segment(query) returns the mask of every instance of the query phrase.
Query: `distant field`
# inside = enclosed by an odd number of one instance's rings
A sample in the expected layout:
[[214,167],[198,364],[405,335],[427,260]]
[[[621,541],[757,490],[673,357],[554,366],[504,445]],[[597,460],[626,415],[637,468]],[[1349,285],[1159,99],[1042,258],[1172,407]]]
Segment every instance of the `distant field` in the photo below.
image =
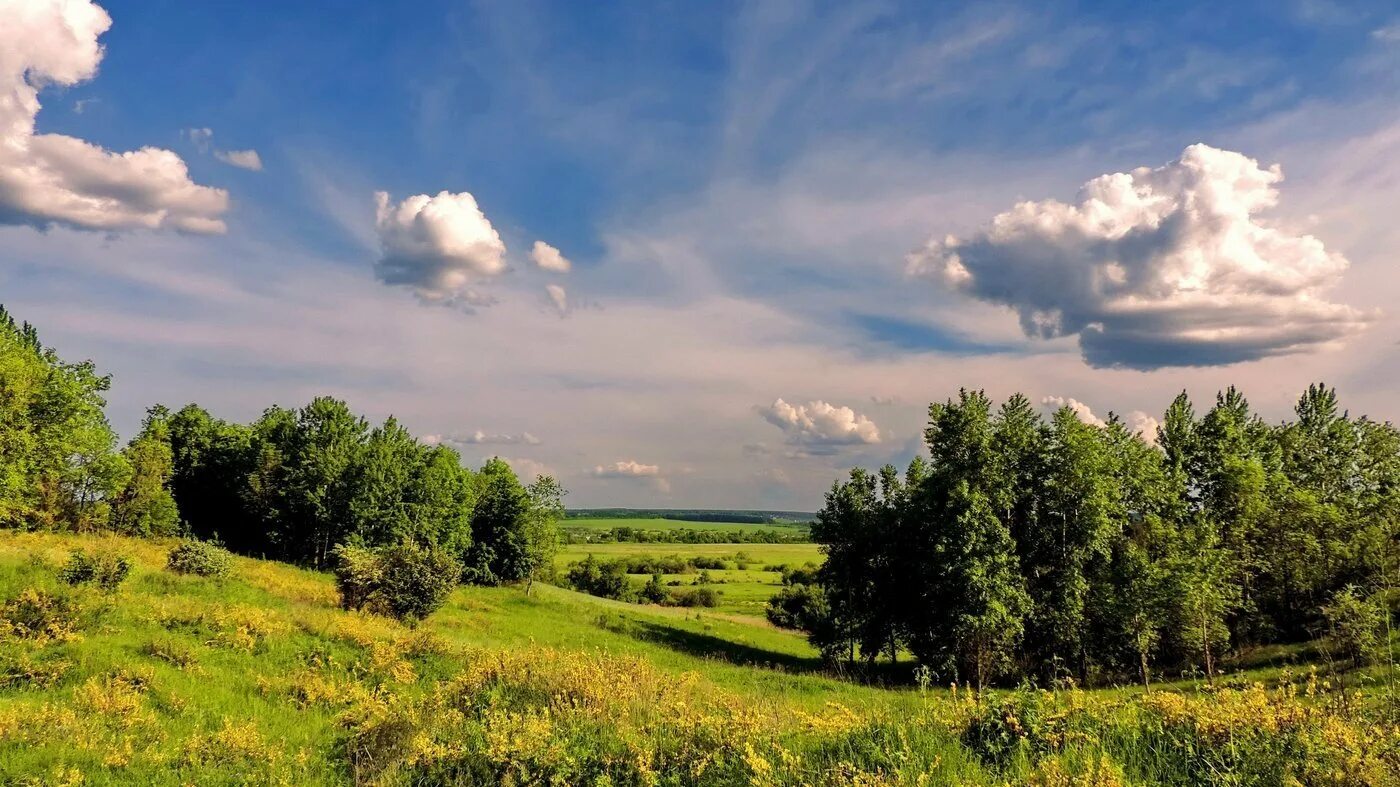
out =
[[[591,554],[600,559],[643,556],[717,557],[732,562],[745,562],[747,570],[709,570],[709,576],[724,583],[713,586],[721,593],[720,612],[760,617],[764,615],[767,600],[781,588],[781,575],[774,567],[785,564],[796,567],[809,562],[818,564],[824,559],[817,544],[685,544],[663,543],[600,543],[596,544],[571,544],[562,547],[555,561],[561,571]],[[692,584],[697,577],[696,573],[662,575],[662,582],[667,583],[674,581],[686,585]],[[638,585],[648,579],[648,575],[633,575]]]
[[751,531],[760,531],[769,530],[781,532],[789,532],[795,530],[806,530],[806,523],[768,523],[691,521],[659,518],[571,518],[561,521],[561,527],[567,530],[591,530],[602,531],[625,527],[643,530],[707,530],[724,531],[734,530]]

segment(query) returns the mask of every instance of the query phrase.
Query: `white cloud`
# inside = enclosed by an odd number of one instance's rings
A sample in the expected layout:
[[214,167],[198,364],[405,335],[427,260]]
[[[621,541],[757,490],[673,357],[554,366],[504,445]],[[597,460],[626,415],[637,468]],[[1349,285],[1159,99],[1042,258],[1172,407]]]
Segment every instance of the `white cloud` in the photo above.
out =
[[529,458],[507,457],[497,457],[508,464],[520,479],[526,483],[531,483],[539,477],[547,475],[555,475],[549,466],[541,462]]
[[0,137],[0,223],[25,224],[43,227],[58,223],[82,229],[115,230],[171,228],[192,233],[222,233],[227,229],[220,217],[228,209],[228,195],[224,190],[197,185],[190,180],[185,162],[172,151],[151,147],[116,154],[80,139],[61,134],[35,134],[35,119],[40,109],[39,90],[48,85],[72,86],[94,77],[104,53],[97,40],[111,25],[111,18],[97,5],[79,0],[0,0]]
[[549,284],[544,287],[554,309],[562,316],[566,315],[569,310],[569,305],[567,292],[564,287],[556,284]]
[[596,465],[590,474],[597,479],[625,479],[646,481],[662,493],[669,493],[671,489],[670,482],[662,475],[659,465],[639,463],[633,460],[624,460],[605,465]]
[[1377,40],[1389,44],[1400,43],[1400,22],[1396,22],[1386,26],[1373,30],[1371,36]]
[[255,150],[237,150],[225,151],[219,150],[214,154],[217,159],[232,166],[253,171],[262,171],[263,165],[260,156]]
[[994,218],[988,228],[967,238],[934,239],[907,257],[907,270],[974,297],[1015,309],[1027,336],[1046,338],[1077,335],[1084,358],[1090,365],[1150,369],[1169,366],[1211,366],[1298,352],[1337,342],[1359,331],[1374,316],[1324,299],[1321,292],[1339,279],[1349,262],[1311,235],[1296,234],[1262,223],[1255,214],[1276,204],[1282,173],[1277,165],[1266,169],[1244,155],[1199,144],[1187,148],[1179,159],[1162,167],[1101,176],[1084,184],[1074,205],[1057,201],[1023,202]]
[[834,405],[818,400],[802,405],[791,405],[779,397],[771,406],[757,408],[759,413],[769,422],[786,432],[788,443],[803,446],[815,453],[828,452],[839,446],[880,443],[880,432],[875,423],[865,416],[848,407]]
[[376,226],[383,255],[375,264],[376,276],[386,284],[409,286],[426,302],[471,306],[488,305],[495,300],[473,289],[470,284],[499,274],[505,270],[505,245],[470,193],[452,193],[444,191],[435,196],[415,195],[393,205],[385,192],[376,192],[377,212]]
[[660,475],[659,465],[639,463],[633,460],[616,461],[609,465],[597,465],[592,472],[593,476],[599,478],[618,478],[655,477]]
[[[1089,406],[1073,398],[1054,396],[1047,396],[1041,399],[1042,412],[1047,416],[1062,407],[1069,407],[1082,422],[1095,426],[1102,427],[1106,425],[1106,421],[1095,415]],[[1139,435],[1150,443],[1155,443],[1157,430],[1159,423],[1158,419],[1140,410],[1134,410],[1123,416],[1122,420],[1129,432]]]
[[551,245],[536,239],[530,253],[530,259],[539,269],[557,273],[567,273],[571,270],[572,264],[570,260],[563,256],[559,250]]
[[1064,407],[1071,409],[1080,420],[1087,424],[1100,427],[1104,426],[1105,422],[1094,414],[1089,406],[1075,399],[1056,396],[1047,396],[1042,398],[1041,403],[1043,413],[1047,416]]

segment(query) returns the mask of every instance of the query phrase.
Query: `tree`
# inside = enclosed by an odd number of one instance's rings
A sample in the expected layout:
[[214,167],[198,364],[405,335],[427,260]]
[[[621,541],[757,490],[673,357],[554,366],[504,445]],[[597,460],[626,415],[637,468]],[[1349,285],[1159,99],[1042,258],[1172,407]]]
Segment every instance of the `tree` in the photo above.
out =
[[1030,602],[1024,589],[1009,530],[995,515],[987,498],[964,482],[954,492],[951,508],[958,511],[947,532],[943,551],[950,559],[941,582],[943,596],[948,603],[950,656],[955,659],[962,673],[974,675],[979,693],[988,680],[1006,668],[1023,632],[1023,619]]
[[0,306],[0,525],[91,530],[109,525],[111,498],[125,485],[131,469],[116,449],[116,436],[108,424],[103,409],[111,378],[98,374],[92,362],[66,363],[54,351],[42,345],[33,326],[18,323]]
[[130,475],[124,487],[113,498],[111,512],[113,530],[131,535],[144,536],[168,536],[177,533],[179,516],[177,506],[169,488],[174,465],[168,427],[169,411],[158,404],[150,409],[140,432],[124,449],[123,456],[130,468]]
[[535,565],[529,546],[527,528],[530,512],[529,495],[507,463],[496,457],[485,463],[479,474],[481,486],[471,518],[472,543],[467,553],[465,575],[467,581],[477,584],[504,584],[523,580],[529,577]]
[[524,528],[525,558],[528,564],[525,591],[528,596],[535,579],[546,579],[554,575],[559,538],[558,523],[565,515],[563,498],[567,493],[552,476],[541,475],[525,489],[529,504]]

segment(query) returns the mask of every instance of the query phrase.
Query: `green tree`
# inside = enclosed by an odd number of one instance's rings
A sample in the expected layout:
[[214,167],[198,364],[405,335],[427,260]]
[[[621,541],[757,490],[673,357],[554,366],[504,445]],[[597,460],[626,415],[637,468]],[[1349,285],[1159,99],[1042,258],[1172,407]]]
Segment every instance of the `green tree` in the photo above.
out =
[[167,408],[157,405],[150,409],[140,432],[122,452],[131,472],[125,486],[114,496],[111,508],[112,527],[119,532],[140,536],[168,536],[177,533],[179,518],[177,506],[169,487],[173,470],[173,455],[170,443]]

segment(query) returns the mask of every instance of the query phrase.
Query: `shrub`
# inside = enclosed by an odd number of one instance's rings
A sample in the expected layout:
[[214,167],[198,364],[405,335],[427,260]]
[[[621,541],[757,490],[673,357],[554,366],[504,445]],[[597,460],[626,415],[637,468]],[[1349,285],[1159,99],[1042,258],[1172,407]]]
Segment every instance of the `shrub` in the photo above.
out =
[[220,546],[212,542],[188,540],[182,542],[168,554],[167,569],[180,574],[191,574],[204,577],[219,577],[227,574],[231,563],[231,554]]
[[1323,608],[1331,642],[1338,652],[1355,666],[1359,667],[1376,662],[1384,652],[1384,636],[1385,614],[1379,602],[1359,596],[1355,586],[1347,586],[1335,594],[1331,603]]
[[443,551],[425,548],[407,542],[371,549],[347,544],[337,548],[335,573],[343,607],[347,609],[364,609],[410,622],[421,620],[441,607],[462,573],[462,566]]
[[586,593],[605,598],[625,600],[633,595],[632,586],[625,572],[625,566],[621,563],[614,561],[601,562],[590,555],[584,561],[576,562],[570,566],[565,578],[569,586]]
[[660,574],[654,574],[639,593],[639,599],[644,603],[662,604],[666,603],[670,598],[670,594],[662,584]]
[[372,549],[353,545],[341,545],[335,549],[334,573],[343,609],[361,609],[369,604],[373,595],[379,586],[382,573],[379,557]]
[[818,623],[830,615],[825,597],[819,586],[804,584],[791,584],[785,586],[776,594],[769,599],[766,609],[767,619],[777,627],[806,631],[815,631]]
[[58,595],[36,588],[27,588],[18,596],[7,601],[0,610],[0,632],[17,638],[44,641],[54,640],[65,641],[73,638],[77,632],[79,612],[76,605],[66,596]]
[[129,559],[123,555],[106,552],[91,554],[75,549],[71,554],[69,559],[58,575],[61,580],[71,585],[94,582],[104,590],[113,590],[121,584],[129,574],[131,567]]
[[717,607],[719,603],[720,593],[709,586],[700,586],[687,590],[674,593],[671,597],[671,605],[683,607],[703,607],[710,608]]

